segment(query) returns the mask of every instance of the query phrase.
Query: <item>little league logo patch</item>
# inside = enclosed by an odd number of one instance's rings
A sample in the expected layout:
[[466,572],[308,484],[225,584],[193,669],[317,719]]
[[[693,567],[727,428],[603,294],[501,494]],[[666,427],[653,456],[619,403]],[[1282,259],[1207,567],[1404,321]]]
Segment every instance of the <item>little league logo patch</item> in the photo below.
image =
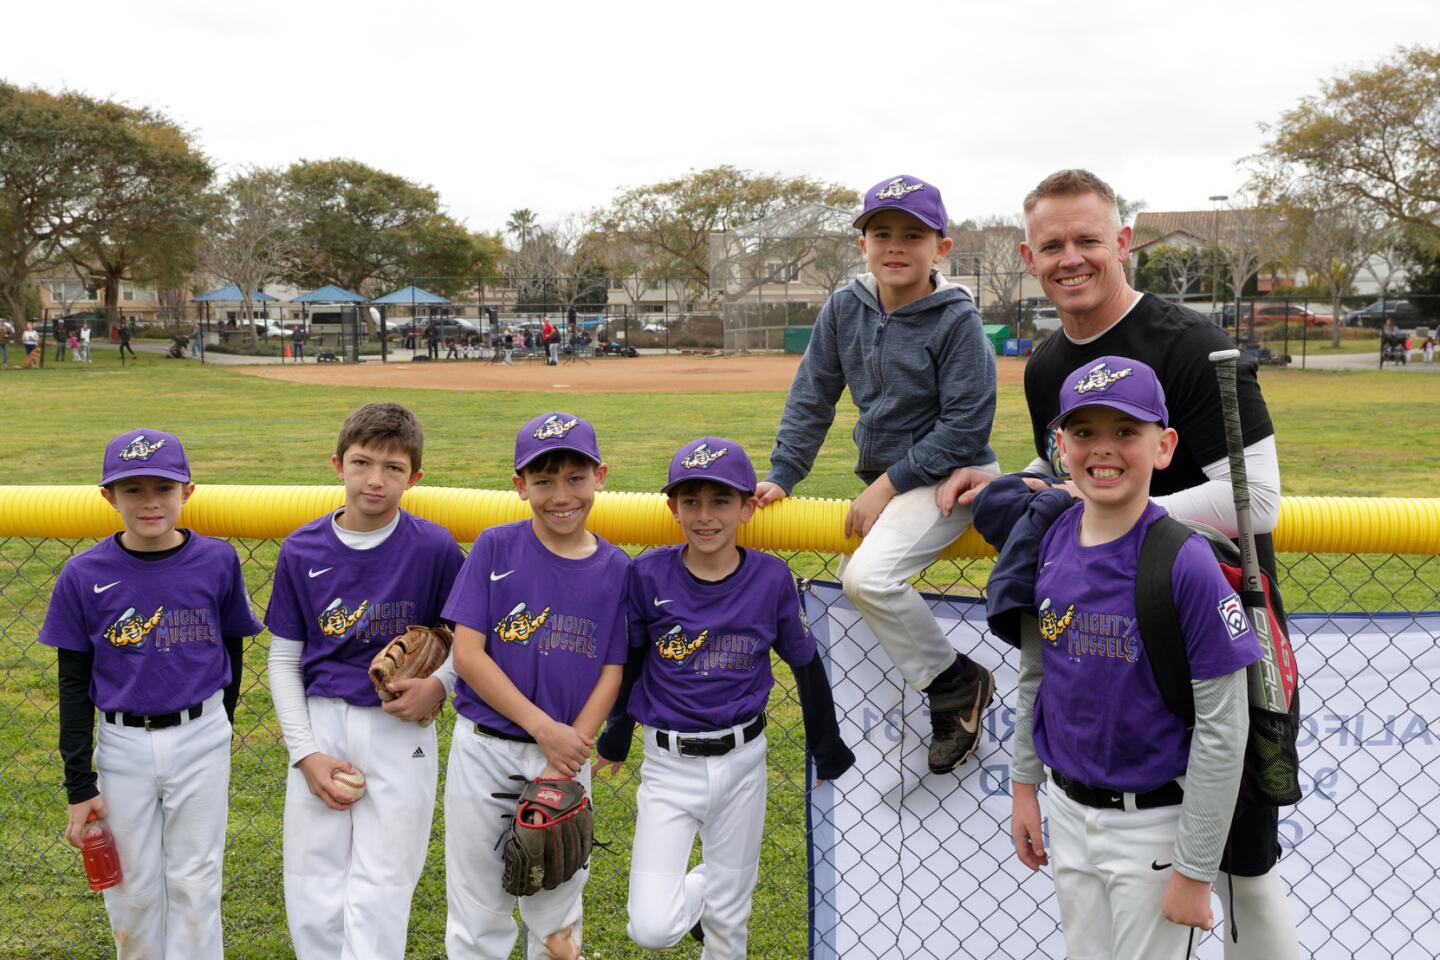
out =
[[323,635],[335,637],[342,636],[358,623],[364,615],[368,606],[368,600],[363,600],[353,612],[346,606],[341,597],[336,597],[321,613],[317,619]]
[[1133,374],[1133,368],[1126,368],[1118,370],[1111,369],[1107,363],[1103,361],[1090,369],[1076,382],[1073,389],[1076,394],[1083,394],[1092,392],[1103,392],[1115,383]]
[[495,628],[496,635],[502,642],[519,644],[523,646],[528,645],[533,636],[549,618],[551,608],[547,605],[537,614],[530,610],[522,600],[508,614],[497,622]]
[[137,616],[135,608],[128,608],[104,633],[105,639],[113,646],[122,648],[127,646],[142,647],[146,638],[162,619],[164,611],[163,605],[155,611],[148,619]]
[[536,440],[563,439],[574,426],[578,423],[578,419],[573,418],[567,421],[563,420],[556,416],[550,416],[534,431],[533,436]]
[[727,454],[729,448],[721,448],[717,450],[712,450],[707,443],[701,443],[682,460],[682,466],[686,469],[706,469],[712,464]]
[[874,194],[876,200],[900,199],[911,193],[925,189],[925,184],[921,183],[913,184],[908,183],[901,177],[889,182]]
[[1233,593],[1221,601],[1218,607],[1219,613],[1226,626],[1229,635],[1232,640],[1237,638],[1250,630],[1250,625],[1243,610],[1243,606],[1237,594]]
[[135,437],[119,454],[120,459],[127,461],[146,461],[165,446],[166,440],[162,439],[152,444],[146,440],[145,435],[141,434]]
[[665,634],[656,640],[657,651],[662,658],[681,663],[706,644],[708,637],[708,629],[703,629],[693,641],[687,637],[680,625],[676,624]]
[[1043,639],[1052,644],[1056,644],[1074,618],[1075,610],[1073,602],[1069,605],[1063,615],[1057,616],[1050,598],[1046,597],[1041,603],[1038,608],[1040,615],[1038,626]]

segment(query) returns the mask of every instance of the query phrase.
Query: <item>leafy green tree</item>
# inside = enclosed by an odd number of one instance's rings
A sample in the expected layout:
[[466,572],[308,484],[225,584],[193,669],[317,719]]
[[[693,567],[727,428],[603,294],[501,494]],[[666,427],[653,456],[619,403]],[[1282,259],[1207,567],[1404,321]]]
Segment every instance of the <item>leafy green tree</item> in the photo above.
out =
[[538,218],[535,212],[528,208],[522,208],[513,212],[507,221],[505,231],[514,236],[519,246],[523,247],[531,238],[538,226]]
[[1402,46],[1371,69],[1359,69],[1323,82],[1321,94],[1302,99],[1298,106],[1282,114],[1264,146],[1263,159],[1293,169],[1290,179],[1314,178],[1332,198],[1364,203],[1406,226],[1414,244],[1425,251],[1440,251],[1440,49]]
[[469,232],[442,211],[436,190],[349,159],[295,162],[285,175],[299,212],[303,241],[297,262],[289,278],[300,286],[313,287],[331,283],[368,295],[378,295],[422,275],[438,286],[454,287],[442,279],[473,276],[480,262],[481,252]]
[[74,93],[53,94],[37,89],[24,89],[0,81],[0,292],[18,326],[26,317],[27,293],[34,270],[60,255],[61,249],[87,221],[102,186],[94,165],[94,156],[106,148],[107,129],[96,118],[100,102]]
[[858,205],[859,195],[846,187],[805,177],[758,175],[726,165],[622,192],[597,219],[611,223],[645,250],[650,274],[693,281],[706,279],[709,269],[709,237],[713,233],[745,225],[798,203],[817,202],[841,207]]

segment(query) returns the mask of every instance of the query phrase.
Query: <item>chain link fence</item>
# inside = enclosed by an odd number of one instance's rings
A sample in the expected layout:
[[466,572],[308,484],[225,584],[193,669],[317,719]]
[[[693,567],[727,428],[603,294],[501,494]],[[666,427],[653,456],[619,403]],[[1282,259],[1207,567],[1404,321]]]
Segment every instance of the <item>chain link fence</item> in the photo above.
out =
[[[1434,556],[1293,554],[1281,556],[1281,586],[1291,613],[1354,610],[1378,615],[1412,642],[1378,650],[1360,631],[1370,618],[1329,618],[1367,660],[1390,659],[1389,668],[1368,676],[1338,674],[1336,665],[1308,655],[1303,639],[1296,648],[1308,686],[1306,738],[1325,765],[1306,771],[1311,794],[1300,807],[1309,861],[1344,866],[1345,881],[1334,882],[1334,872],[1288,876],[1304,954],[1371,957],[1432,956],[1440,907],[1440,840],[1427,801],[1440,794],[1440,773],[1398,755],[1364,776],[1364,802],[1343,807],[1326,801],[1326,790],[1369,737],[1434,740],[1422,701],[1436,693],[1436,674],[1424,672],[1424,658],[1437,647],[1436,619],[1411,612],[1440,609],[1440,559]],[[58,723],[54,652],[36,640],[59,568],[94,540],[0,538],[0,832],[0,957],[97,958],[114,955],[101,897],[87,890],[79,855],[62,840],[66,804],[56,743]],[[228,957],[291,957],[280,881],[286,752],[269,696],[265,670],[268,636],[249,641],[235,735],[223,912]],[[1005,816],[974,807],[956,811],[956,833],[937,839],[961,864],[953,874],[939,869],[929,855],[937,838],[922,832],[858,842],[863,858],[892,860],[908,873],[907,883],[950,895],[985,933],[954,947],[942,939],[906,956],[1054,956],[1053,886],[1047,874],[1023,880],[1018,897],[992,895],[1014,862]],[[788,671],[780,667],[770,707],[770,793],[765,840],[750,932],[750,957],[792,960],[809,954],[813,864],[811,839],[835,829],[807,803],[803,726]],[[630,944],[624,933],[629,850],[640,749],[616,778],[596,777],[597,834],[611,845],[595,855],[586,896],[586,955],[593,960],[650,956],[698,958],[701,945],[690,940],[656,955]],[[456,829],[437,808],[429,859],[412,907],[409,957],[444,956],[443,830]],[[926,592],[980,597],[989,561],[937,561],[918,581]],[[908,791],[953,792],[944,778],[907,775],[895,783],[877,769],[846,797],[851,804],[891,804]],[[256,609],[266,607],[279,540],[235,540]],[[846,725],[914,746],[928,737],[928,722],[907,710],[845,720]],[[798,552],[784,557],[801,579],[837,580],[838,556]],[[1002,685],[985,724],[991,741],[1007,740],[1014,702],[1013,686]],[[834,924],[857,938],[897,921],[861,908],[834,914]],[[862,905],[884,874],[862,863],[835,873]],[[943,932],[951,922],[932,897],[922,896],[904,922]],[[1355,717],[1369,708],[1392,720],[1358,730]],[[827,618],[832,643],[843,638],[845,615]],[[447,751],[455,714],[448,710],[439,728]],[[1383,922],[1358,924],[1361,911],[1383,914]],[[972,764],[960,769],[960,777],[987,777]],[[1282,841],[1291,842],[1301,833],[1282,828]]]

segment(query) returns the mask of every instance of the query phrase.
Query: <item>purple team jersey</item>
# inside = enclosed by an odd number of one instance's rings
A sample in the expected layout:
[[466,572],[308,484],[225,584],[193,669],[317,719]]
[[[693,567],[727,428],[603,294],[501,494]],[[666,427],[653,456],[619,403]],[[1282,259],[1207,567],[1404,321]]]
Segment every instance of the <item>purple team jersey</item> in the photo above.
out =
[[[625,573],[631,561],[622,550],[597,537],[597,548],[591,556],[580,560],[563,558],[551,552],[536,537],[529,519],[487,529],[477,538],[445,606],[445,617],[486,635],[485,651],[523,695],[558,723],[573,723],[592,693],[606,664],[622,664],[626,658],[624,596]],[[455,708],[462,716],[491,729],[524,737],[523,729],[490,706],[461,677],[456,684]]]
[[[1190,741],[1181,720],[1164,705],[1138,629],[1134,595],[1140,549],[1147,529],[1166,512],[1152,501],[1138,522],[1122,538],[1098,546],[1081,546],[1077,540],[1084,504],[1073,506],[1054,523],[1042,542],[1036,592],[1045,667],[1034,712],[1034,744],[1040,759],[1048,766],[1081,783],[1127,792],[1152,791],[1186,772]],[[1198,533],[1183,544],[1172,571],[1174,601],[1194,681],[1214,678],[1241,670],[1260,658],[1259,643],[1247,625],[1232,631],[1240,601]]]
[[170,713],[195,705],[231,682],[231,669],[222,638],[255,636],[263,629],[251,611],[238,557],[231,544],[192,533],[183,547],[165,560],[149,561],[130,556],[111,536],[71,559],[58,576],[39,640],[55,647],[94,654],[90,699],[101,710],[147,715]]
[[415,624],[430,626],[439,622],[444,601],[465,557],[447,529],[400,510],[396,529],[378,546],[364,551],[348,547],[335,535],[331,513],[300,527],[285,540],[278,558],[271,597],[265,620],[273,635],[305,644],[300,661],[306,696],[338,698],[357,706],[379,706],[380,700],[367,673],[372,659],[385,644]]
[[627,585],[630,646],[647,648],[643,670],[631,693],[628,712],[642,724],[683,733],[710,732],[753,718],[764,710],[773,682],[770,655],[772,647],[790,666],[802,666],[812,661],[817,647],[802,613],[795,582],[785,562],[754,550],[745,551],[743,565],[727,580],[717,583],[698,582],[682,564],[683,544],[650,551],[634,560]]

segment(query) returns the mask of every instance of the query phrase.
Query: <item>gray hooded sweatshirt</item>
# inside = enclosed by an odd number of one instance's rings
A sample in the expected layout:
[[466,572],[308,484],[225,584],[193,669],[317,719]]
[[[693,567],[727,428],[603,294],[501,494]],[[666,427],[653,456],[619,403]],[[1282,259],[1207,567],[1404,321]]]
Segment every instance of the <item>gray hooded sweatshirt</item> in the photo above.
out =
[[970,292],[933,272],[934,292],[885,316],[880,306],[874,275],[864,274],[828,300],[815,322],[812,338],[788,394],[767,478],[789,492],[807,475],[832,422],[840,395],[847,386],[860,415],[852,435],[859,452],[855,473],[868,484],[886,472],[899,493],[941,481],[956,467],[990,464],[998,458],[988,444],[996,405],[995,359]]

